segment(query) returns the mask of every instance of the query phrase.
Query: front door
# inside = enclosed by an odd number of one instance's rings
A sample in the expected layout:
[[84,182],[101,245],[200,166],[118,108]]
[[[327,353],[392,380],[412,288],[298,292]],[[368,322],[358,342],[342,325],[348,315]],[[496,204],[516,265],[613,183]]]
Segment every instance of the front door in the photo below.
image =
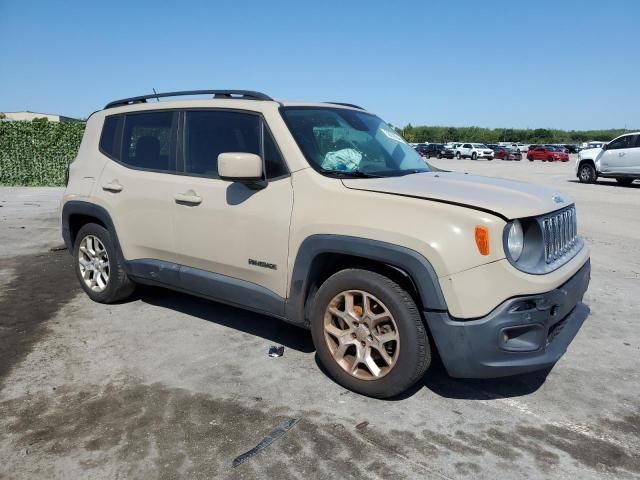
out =
[[636,143],[637,135],[625,135],[614,140],[607,145],[605,151],[603,151],[600,159],[601,171],[609,174],[621,173],[626,174],[633,173],[634,158],[637,153]]
[[[184,112],[181,161],[183,173],[179,186],[175,192],[176,198],[174,223],[180,264],[207,272],[223,275],[229,280],[237,279],[266,288],[282,298],[286,297],[287,267],[289,232],[293,203],[293,193],[291,180],[281,155],[261,116],[249,112],[214,110],[201,110]],[[268,185],[262,189],[253,189],[242,184],[221,180],[218,175],[217,157],[223,152],[242,152],[258,154],[263,158]]]

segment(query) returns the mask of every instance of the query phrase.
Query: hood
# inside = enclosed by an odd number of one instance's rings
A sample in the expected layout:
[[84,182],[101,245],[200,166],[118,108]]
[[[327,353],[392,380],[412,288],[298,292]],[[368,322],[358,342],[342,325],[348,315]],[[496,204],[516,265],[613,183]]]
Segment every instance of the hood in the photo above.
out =
[[573,203],[571,198],[552,189],[538,186],[528,183],[459,173],[438,171],[396,177],[355,179],[342,179],[343,184],[348,188],[359,190],[419,198],[458,205],[492,213],[507,219],[521,218],[540,215],[560,209]]
[[581,150],[579,153],[580,158],[587,158],[594,159],[602,152],[602,148],[598,147],[594,148],[590,148]]

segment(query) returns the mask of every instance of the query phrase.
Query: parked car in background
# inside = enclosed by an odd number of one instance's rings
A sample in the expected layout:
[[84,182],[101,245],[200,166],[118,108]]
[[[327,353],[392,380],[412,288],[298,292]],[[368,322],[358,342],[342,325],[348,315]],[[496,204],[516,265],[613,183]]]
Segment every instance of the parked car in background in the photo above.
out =
[[487,147],[495,151],[497,148],[501,148],[501,146],[496,144],[487,144]]
[[527,152],[527,157],[528,161],[541,160],[544,162],[549,161],[560,161],[565,162],[569,160],[568,154],[556,147],[543,145],[538,145],[532,149]]
[[583,183],[595,183],[599,177],[608,178],[615,178],[617,182],[623,185],[629,185],[635,180],[640,178],[640,132],[635,132],[618,137],[602,147],[582,150],[578,155],[575,167],[576,176]]
[[497,147],[494,151],[494,158],[504,160],[512,160],[519,161],[522,159],[522,155],[519,150],[513,148],[505,147]]
[[601,147],[604,145],[608,143],[604,141],[591,141],[589,142],[584,142],[581,146],[582,149],[603,148]]
[[460,159],[463,158],[470,158],[473,160],[480,158],[485,158],[488,160],[492,160],[494,157],[494,152],[484,144],[474,143],[464,143],[459,146],[456,150],[456,158]]
[[413,145],[413,147],[422,157],[426,156],[426,150],[428,146],[428,144],[424,143],[421,143]]
[[565,144],[564,146],[570,154],[575,154],[579,152],[579,148],[577,145],[571,144]]
[[424,155],[421,151],[420,153],[427,158],[435,157],[440,158],[450,158],[450,159],[454,158],[454,151],[442,144],[428,144],[424,150]]

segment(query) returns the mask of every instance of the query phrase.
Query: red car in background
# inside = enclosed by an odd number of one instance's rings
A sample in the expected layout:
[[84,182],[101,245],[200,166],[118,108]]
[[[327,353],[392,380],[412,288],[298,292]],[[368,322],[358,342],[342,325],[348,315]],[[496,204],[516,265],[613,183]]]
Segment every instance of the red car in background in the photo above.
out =
[[498,147],[493,149],[494,151],[494,159],[511,160],[520,161],[522,158],[522,154],[517,150],[505,147]]
[[550,146],[535,146],[527,152],[527,159],[530,161],[538,160],[547,161],[558,161],[567,162],[569,159],[569,155],[559,148]]

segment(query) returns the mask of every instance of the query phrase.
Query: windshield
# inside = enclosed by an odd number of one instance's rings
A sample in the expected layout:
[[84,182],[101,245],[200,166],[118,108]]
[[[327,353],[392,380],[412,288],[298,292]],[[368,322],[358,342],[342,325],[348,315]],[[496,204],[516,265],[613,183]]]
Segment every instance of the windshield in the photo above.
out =
[[475,148],[486,148],[484,149],[488,148],[485,144],[473,144],[471,145]]
[[281,109],[286,123],[306,158],[313,168],[324,173],[341,175],[358,174],[365,176],[395,176],[429,171],[428,166],[411,146],[386,123],[377,117],[368,113],[339,108],[323,107],[285,107]]

